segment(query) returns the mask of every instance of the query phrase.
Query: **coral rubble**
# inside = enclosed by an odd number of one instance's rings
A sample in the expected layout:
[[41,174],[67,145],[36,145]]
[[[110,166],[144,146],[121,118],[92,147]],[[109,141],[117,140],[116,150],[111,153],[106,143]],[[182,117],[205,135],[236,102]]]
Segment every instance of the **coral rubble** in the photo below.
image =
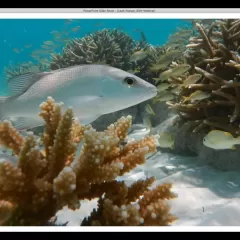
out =
[[144,163],[146,154],[156,151],[156,137],[148,136],[141,140],[129,142],[124,147],[121,143],[125,138],[131,123],[131,117],[123,117],[103,131],[98,132],[90,126],[82,126],[74,119],[73,112],[69,109],[62,113],[60,104],[55,103],[51,96],[41,106],[40,116],[45,120],[45,130],[40,139],[30,133],[24,137],[14,129],[10,122],[0,122],[0,144],[12,150],[12,153],[18,157],[17,164],[7,161],[0,163],[0,224],[5,226],[52,225],[51,220],[64,205],[74,210],[80,208],[80,200],[98,198],[98,208],[92,212],[90,216],[84,219],[81,225],[123,226],[128,225],[136,226],[151,225],[167,225],[177,218],[171,214],[166,200],[177,197],[171,191],[171,184],[164,184],[152,189],[149,188],[154,181],[154,177],[144,180],[140,180],[128,187],[123,181],[117,181],[116,178],[130,171],[138,165]]

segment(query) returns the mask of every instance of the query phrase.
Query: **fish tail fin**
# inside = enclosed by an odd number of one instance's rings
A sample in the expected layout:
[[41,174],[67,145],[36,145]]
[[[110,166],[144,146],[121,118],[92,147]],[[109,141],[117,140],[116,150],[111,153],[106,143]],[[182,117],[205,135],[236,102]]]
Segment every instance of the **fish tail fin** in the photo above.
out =
[[5,117],[4,110],[4,106],[7,101],[9,98],[10,97],[4,96],[0,96],[0,120],[4,120],[6,116]]

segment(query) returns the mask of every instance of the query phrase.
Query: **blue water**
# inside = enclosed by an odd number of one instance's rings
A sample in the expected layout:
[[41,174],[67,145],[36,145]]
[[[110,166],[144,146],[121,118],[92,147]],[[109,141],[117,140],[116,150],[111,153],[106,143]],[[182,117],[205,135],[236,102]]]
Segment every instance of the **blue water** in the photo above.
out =
[[[81,37],[89,33],[105,28],[117,28],[123,30],[136,40],[139,40],[141,36],[140,31],[145,33],[148,43],[155,45],[161,45],[165,43],[169,35],[170,34],[176,31],[177,27],[182,27],[191,26],[191,24],[183,20],[171,19],[81,19],[78,21],[67,24],[65,19],[0,19],[0,30],[1,34],[0,43],[0,51],[1,55],[0,62],[0,94],[3,94],[7,92],[6,83],[3,72],[4,67],[10,64],[15,65],[18,63],[29,61],[34,61],[30,55],[33,50],[40,49],[44,41],[49,40],[53,40],[53,36],[50,32],[54,30],[60,31],[69,30],[74,27],[80,26],[80,30],[76,33],[71,33],[70,36],[75,37]],[[24,50],[19,53],[13,52],[13,48],[22,49]],[[32,44],[32,48],[23,48],[27,44]],[[59,48],[58,52],[62,51]]]

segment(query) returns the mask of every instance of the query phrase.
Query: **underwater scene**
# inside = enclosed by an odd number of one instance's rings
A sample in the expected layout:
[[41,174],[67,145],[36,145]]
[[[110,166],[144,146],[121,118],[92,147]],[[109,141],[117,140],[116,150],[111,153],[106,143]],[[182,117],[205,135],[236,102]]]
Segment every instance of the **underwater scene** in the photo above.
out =
[[3,56],[0,60],[0,226],[170,226],[240,226],[240,55],[240,19],[37,19],[0,19],[0,49]]

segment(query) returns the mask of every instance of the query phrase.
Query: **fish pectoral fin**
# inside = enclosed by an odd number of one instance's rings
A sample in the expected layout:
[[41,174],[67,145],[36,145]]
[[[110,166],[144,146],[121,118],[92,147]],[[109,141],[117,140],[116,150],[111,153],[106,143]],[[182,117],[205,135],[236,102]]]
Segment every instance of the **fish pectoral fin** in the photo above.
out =
[[50,74],[54,74],[51,72],[43,72],[39,73],[29,72],[30,73],[26,73],[16,76],[15,76],[8,81],[9,94],[12,96],[16,96],[21,94],[24,92],[35,83],[41,79],[45,76]]
[[16,122],[13,123],[14,127],[18,130],[26,130],[40,126],[42,126],[44,123],[42,119],[41,118],[37,119],[37,118],[20,117],[18,118],[17,118]]

